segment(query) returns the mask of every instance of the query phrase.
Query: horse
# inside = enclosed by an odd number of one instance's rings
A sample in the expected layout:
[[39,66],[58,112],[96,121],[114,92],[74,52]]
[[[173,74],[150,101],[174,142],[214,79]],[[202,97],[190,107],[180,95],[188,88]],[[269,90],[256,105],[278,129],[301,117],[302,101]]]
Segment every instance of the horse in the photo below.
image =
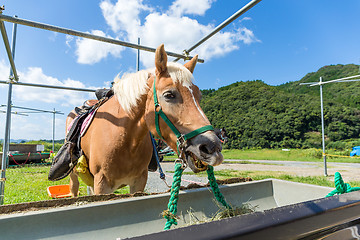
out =
[[[155,56],[155,68],[126,74],[120,78],[116,76],[113,87],[114,96],[100,106],[94,116],[92,122],[81,139],[81,148],[88,164],[88,169],[92,178],[90,186],[93,194],[109,194],[122,187],[129,185],[131,193],[144,191],[148,175],[148,166],[152,156],[152,145],[150,133],[156,138],[162,139],[181,157],[184,167],[189,166],[194,172],[205,171],[208,165],[215,166],[221,164],[223,160],[221,143],[200,106],[201,91],[193,82],[193,73],[197,60],[197,55],[183,65],[178,63],[167,62],[167,56],[163,44],[156,49]],[[78,194],[79,182],[75,167],[70,174],[70,185],[71,193],[75,198]],[[66,129],[75,116],[74,110],[66,118]]]

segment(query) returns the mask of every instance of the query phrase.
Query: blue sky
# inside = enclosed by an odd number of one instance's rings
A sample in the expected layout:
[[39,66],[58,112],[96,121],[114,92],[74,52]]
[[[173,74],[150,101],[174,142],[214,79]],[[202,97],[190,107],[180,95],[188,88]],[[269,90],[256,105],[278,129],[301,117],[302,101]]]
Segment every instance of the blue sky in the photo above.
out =
[[[360,63],[360,32],[358,28],[360,21],[360,0],[339,1],[335,0],[278,0],[274,1],[264,0],[213,37],[208,42],[192,52],[205,60],[204,64],[198,64],[194,72],[195,82],[201,89],[218,88],[235,82],[260,79],[271,86],[301,79],[306,73],[316,71],[322,66],[332,64]],[[229,0],[225,1],[201,0],[148,1],[135,0],[71,1],[67,0],[59,1],[37,0],[38,1],[8,0],[0,3],[6,7],[3,14],[73,29],[97,34],[135,43],[140,36],[142,44],[154,48],[164,42],[166,50],[180,53],[191,46],[248,2],[243,0]],[[136,64],[136,50],[109,45],[19,25],[16,46],[15,62],[22,82],[30,82],[90,88],[106,87],[118,73],[134,72]],[[42,89],[14,86],[13,105],[49,110],[54,109],[67,113],[74,107],[93,95],[69,91]],[[52,138],[52,114],[32,114],[28,117],[12,115],[12,123],[11,138],[37,139]],[[0,80],[7,80],[9,73],[9,64],[2,40],[0,46]],[[64,138],[65,116],[57,116],[56,127],[56,139]],[[141,69],[153,67],[153,53],[141,53]],[[0,84],[0,104],[6,104],[7,94],[7,85]],[[4,135],[5,114],[0,113],[0,140]],[[12,24],[5,23],[9,38],[11,38]]]

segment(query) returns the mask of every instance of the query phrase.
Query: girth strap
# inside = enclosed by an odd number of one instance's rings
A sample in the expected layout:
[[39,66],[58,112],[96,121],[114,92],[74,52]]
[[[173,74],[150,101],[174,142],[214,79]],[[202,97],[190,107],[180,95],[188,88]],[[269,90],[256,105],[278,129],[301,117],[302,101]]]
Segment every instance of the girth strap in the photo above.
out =
[[[161,106],[158,101],[156,89],[155,84],[156,80],[156,76],[155,75],[154,80],[153,90],[155,109],[155,124],[157,133],[161,139],[165,139],[162,136],[160,129],[159,122],[159,117],[161,117],[174,133],[176,135],[177,139],[177,147],[181,146],[183,144],[188,140],[204,132],[209,131],[214,131],[214,130],[213,126],[209,125],[204,126],[186,134],[181,134],[179,131],[169,119],[166,115],[162,110]],[[179,149],[178,148],[178,153],[179,153]]]

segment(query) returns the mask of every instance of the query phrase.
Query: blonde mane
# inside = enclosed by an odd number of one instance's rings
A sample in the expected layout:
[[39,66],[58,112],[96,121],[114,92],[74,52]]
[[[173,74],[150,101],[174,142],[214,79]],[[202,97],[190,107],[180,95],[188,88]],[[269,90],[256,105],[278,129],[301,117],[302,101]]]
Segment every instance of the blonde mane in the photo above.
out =
[[[137,106],[139,100],[141,96],[147,93],[149,89],[148,85],[146,84],[150,74],[155,75],[155,69],[149,69],[145,70],[139,71],[135,73],[129,73],[125,74],[119,79],[119,75],[115,78],[114,83],[113,89],[116,96],[120,104],[127,114],[132,114],[132,109]],[[193,83],[193,75],[187,68],[180,64],[172,62],[168,62],[167,65],[168,72],[170,76],[175,83],[179,82],[182,85],[188,87]]]

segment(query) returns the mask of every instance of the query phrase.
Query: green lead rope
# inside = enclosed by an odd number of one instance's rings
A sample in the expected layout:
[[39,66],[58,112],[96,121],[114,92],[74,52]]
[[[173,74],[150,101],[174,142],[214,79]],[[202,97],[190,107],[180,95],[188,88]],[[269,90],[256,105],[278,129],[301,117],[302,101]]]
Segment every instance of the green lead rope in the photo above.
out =
[[178,196],[180,188],[181,182],[181,178],[183,171],[182,165],[180,163],[176,163],[175,166],[175,172],[173,178],[173,183],[172,183],[170,199],[168,205],[168,209],[163,212],[163,217],[167,219],[164,230],[169,230],[170,228],[173,224],[177,225],[177,215],[176,217],[177,212],[177,208]]
[[[168,205],[168,209],[163,212],[163,217],[167,219],[167,221],[165,225],[164,230],[169,230],[172,225],[177,225],[177,208],[178,198],[181,182],[181,178],[183,171],[182,165],[180,163],[176,163],[175,166],[175,172],[173,177],[173,181],[171,189],[171,194],[170,199]],[[207,172],[210,185],[214,195],[218,202],[219,202],[225,207],[229,209],[231,209],[230,205],[226,202],[224,197],[220,191],[214,175],[213,166],[208,165]]]
[[360,187],[351,187],[348,183],[344,183],[344,182],[340,173],[338,172],[336,172],[334,176],[335,189],[325,196],[325,197],[329,197],[334,195],[338,195],[341,194],[355,191],[359,191],[360,189]]
[[209,165],[208,166],[207,171],[209,183],[211,187],[213,193],[218,202],[222,204],[222,205],[228,209],[232,209],[230,205],[226,202],[224,197],[222,193],[220,191],[217,183],[215,177],[213,169],[213,166]]

